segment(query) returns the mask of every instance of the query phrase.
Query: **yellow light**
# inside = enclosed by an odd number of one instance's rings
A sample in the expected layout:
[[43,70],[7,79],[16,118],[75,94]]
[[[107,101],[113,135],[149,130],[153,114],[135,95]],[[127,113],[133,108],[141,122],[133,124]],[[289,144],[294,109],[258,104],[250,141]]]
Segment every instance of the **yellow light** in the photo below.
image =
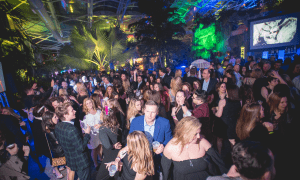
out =
[[243,46],[241,46],[241,58],[245,59],[245,47]]
[[139,68],[140,70],[144,70],[144,66],[142,65],[140,65]]
[[72,5],[68,5],[70,6],[70,12],[73,13],[73,9]]

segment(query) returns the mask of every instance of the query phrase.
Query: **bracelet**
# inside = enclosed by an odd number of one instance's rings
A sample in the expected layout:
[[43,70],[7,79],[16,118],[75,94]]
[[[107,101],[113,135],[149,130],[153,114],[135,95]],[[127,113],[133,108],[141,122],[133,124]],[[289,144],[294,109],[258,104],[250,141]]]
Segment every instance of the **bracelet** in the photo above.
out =
[[118,158],[120,162],[121,158],[120,157],[116,157],[115,162]]
[[177,119],[177,117],[175,116],[171,116],[174,118],[172,119]]

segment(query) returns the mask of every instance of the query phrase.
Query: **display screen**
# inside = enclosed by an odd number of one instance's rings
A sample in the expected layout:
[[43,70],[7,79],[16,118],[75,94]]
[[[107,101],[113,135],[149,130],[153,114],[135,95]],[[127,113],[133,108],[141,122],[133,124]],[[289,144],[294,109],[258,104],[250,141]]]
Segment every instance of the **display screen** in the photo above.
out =
[[250,23],[250,28],[251,26],[250,32],[251,34],[250,49],[257,49],[277,47],[298,44],[299,40],[298,38],[298,34],[299,14],[289,14],[291,15],[280,16],[273,18],[265,19],[257,21],[254,21]]

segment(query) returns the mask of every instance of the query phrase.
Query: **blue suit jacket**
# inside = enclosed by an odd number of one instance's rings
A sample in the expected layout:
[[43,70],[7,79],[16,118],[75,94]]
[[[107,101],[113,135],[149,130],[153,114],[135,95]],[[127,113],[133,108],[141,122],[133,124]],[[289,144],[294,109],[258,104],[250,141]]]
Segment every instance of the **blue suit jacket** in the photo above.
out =
[[[157,141],[161,143],[165,146],[173,137],[172,136],[172,132],[170,128],[170,125],[169,120],[162,117],[157,116],[156,119],[154,132],[153,141]],[[130,125],[130,133],[134,131],[140,131],[144,132],[144,115],[142,116],[140,116],[133,119]]]

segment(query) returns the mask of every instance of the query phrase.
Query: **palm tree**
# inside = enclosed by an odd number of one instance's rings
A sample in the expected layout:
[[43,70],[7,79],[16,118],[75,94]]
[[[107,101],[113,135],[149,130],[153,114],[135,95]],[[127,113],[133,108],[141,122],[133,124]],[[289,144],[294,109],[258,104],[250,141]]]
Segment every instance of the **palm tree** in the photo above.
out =
[[63,61],[65,65],[75,68],[82,69],[89,69],[95,67],[99,70],[103,70],[107,68],[110,62],[115,64],[113,65],[124,63],[126,60],[131,58],[132,51],[126,47],[126,35],[117,27],[111,27],[110,29],[106,30],[101,29],[101,26],[94,28],[94,32],[91,30],[89,30],[83,26],[79,27],[81,28],[75,27],[71,35],[71,44],[64,47],[61,49],[59,60]]
[[156,54],[159,53],[161,65],[162,65],[162,59],[166,58],[167,64],[171,54],[173,49],[177,46],[181,44],[181,40],[179,38],[184,36],[185,32],[184,28],[182,23],[174,24],[170,22],[170,18],[175,18],[173,17],[178,15],[174,13],[178,10],[175,8],[170,8],[170,4],[166,1],[160,0],[152,0],[154,1],[146,0],[148,1],[143,0],[138,2],[139,9],[147,15],[147,16],[134,23],[130,24],[128,28],[135,33],[134,34],[137,40],[137,44],[139,51],[142,55]]

